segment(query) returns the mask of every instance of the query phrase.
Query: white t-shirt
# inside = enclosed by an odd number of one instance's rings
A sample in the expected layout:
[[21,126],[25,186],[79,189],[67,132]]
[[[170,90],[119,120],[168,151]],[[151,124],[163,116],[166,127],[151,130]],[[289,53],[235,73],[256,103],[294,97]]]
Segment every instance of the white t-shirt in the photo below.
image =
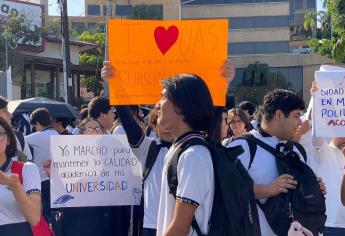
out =
[[[205,146],[199,145],[189,147],[185,152],[181,153],[177,168],[177,175],[179,182],[176,195],[178,201],[182,201],[186,203],[191,204],[197,207],[194,215],[202,233],[207,233],[209,228],[208,225],[210,219],[212,208],[214,193],[214,174],[212,160],[209,150]],[[172,194],[169,193],[169,188],[167,178],[167,169],[176,149],[184,140],[183,138],[180,142],[174,144],[169,150],[166,156],[163,170],[161,196],[160,196],[157,231],[157,236],[161,236],[165,232],[172,221],[174,213],[176,201]],[[190,231],[188,235],[198,235],[191,227]]]
[[[18,206],[12,192],[4,185],[0,185],[0,225],[19,223],[25,222],[27,221]],[[22,173],[23,179],[23,184],[24,190],[26,193],[41,192],[41,182],[39,172],[37,166],[32,163],[28,162],[24,164]],[[5,173],[7,174],[11,174],[11,170],[10,165]]]
[[[246,140],[239,139],[234,141],[227,146],[232,147],[239,145],[243,147],[244,151],[238,158],[246,169],[256,185],[268,185],[272,184],[275,179],[279,177],[279,174],[276,165],[276,161],[274,156],[270,153],[259,146],[257,146],[257,150],[250,168],[248,170],[250,159],[250,152],[248,144]],[[257,207],[258,209],[259,218],[261,230],[261,234],[264,236],[271,236],[275,235],[268,223],[264,214],[260,207]],[[257,138],[269,145],[275,148],[280,141],[275,137],[270,136],[268,137],[263,137],[258,130],[253,130],[249,132]],[[294,151],[299,154],[302,159],[302,156],[295,146]],[[263,203],[268,199],[266,198],[258,200]]]
[[122,125],[118,125],[114,130],[112,133],[113,134],[122,135],[126,135],[126,131],[124,129]]
[[[157,224],[158,210],[161,190],[162,172],[163,172],[164,160],[168,151],[168,147],[163,147],[158,154],[157,158],[150,172],[145,181],[144,186],[144,222],[143,227],[146,228],[157,229]],[[151,142],[153,142],[153,139],[145,136],[145,137],[139,146],[135,148],[131,147],[134,154],[139,161],[143,172],[144,168],[148,153]],[[159,145],[160,143],[159,139],[155,140]]]
[[319,147],[314,145],[313,155],[309,156],[313,158],[312,162],[312,168],[317,174],[317,176],[322,177],[323,181],[324,181],[327,188],[326,201],[326,212],[327,218],[325,226],[330,227],[345,228],[345,207],[342,205],[340,197],[341,187],[345,166],[345,158],[342,151],[335,147],[333,143],[329,144],[325,142],[321,142]]
[[25,136],[25,139],[29,145],[33,147],[33,158],[34,162],[37,166],[38,167],[42,182],[49,179],[44,169],[43,170],[43,165],[46,160],[50,159],[50,136],[56,135],[60,135],[59,134],[55,129],[47,129],[45,130],[36,132],[27,136]]

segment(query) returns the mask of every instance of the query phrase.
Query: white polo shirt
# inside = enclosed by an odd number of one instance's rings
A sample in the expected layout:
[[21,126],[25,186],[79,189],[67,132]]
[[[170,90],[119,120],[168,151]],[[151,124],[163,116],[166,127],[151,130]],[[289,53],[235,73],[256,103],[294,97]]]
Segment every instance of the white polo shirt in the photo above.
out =
[[27,136],[25,136],[25,139],[29,145],[33,147],[33,158],[34,162],[37,166],[38,167],[42,182],[48,180],[49,178],[43,168],[43,165],[46,160],[50,159],[50,136],[56,135],[60,135],[59,134],[55,129],[47,129],[45,130],[36,132],[31,134]]
[[[150,172],[145,181],[144,186],[144,218],[143,227],[146,228],[157,229],[157,223],[158,211],[161,189],[162,175],[165,157],[169,149],[167,147],[163,147],[158,154],[157,158]],[[138,147],[131,147],[134,154],[139,161],[143,172],[145,165],[150,145],[153,140],[146,136]],[[159,139],[154,140],[159,144],[160,144]]]
[[[0,225],[12,224],[17,223],[27,222],[27,221],[16,202],[13,194],[10,189],[6,188],[8,187],[0,184]],[[39,172],[37,166],[32,163],[28,162],[24,164],[22,173],[23,179],[23,186],[25,193],[41,192],[41,182]],[[7,175],[11,174],[11,170],[10,165],[5,172]]]
[[[257,150],[251,166],[248,170],[250,159],[250,150],[247,141],[239,139],[234,141],[227,146],[232,147],[239,145],[243,147],[244,151],[241,155],[237,156],[245,168],[247,169],[248,173],[253,180],[255,185],[269,185],[273,183],[279,176],[278,170],[277,170],[275,157],[270,153],[259,146],[257,146]],[[258,212],[261,230],[261,234],[264,236],[271,236],[275,235],[268,223],[264,214],[260,207],[256,207],[258,208]],[[275,149],[279,141],[277,138],[272,136],[264,137],[258,130],[253,130],[249,132],[260,140],[271,146]],[[294,151],[299,154],[302,159],[302,156],[295,146]],[[268,199],[266,198],[258,200],[263,203]],[[280,142],[285,142],[284,140]]]
[[[189,147],[180,157],[177,167],[177,175],[179,183],[178,183],[176,196],[178,201],[181,201],[193,205],[197,207],[194,215],[202,233],[205,234],[210,230],[208,225],[211,215],[214,193],[214,175],[212,159],[209,151],[205,146],[199,145]],[[163,170],[161,196],[160,196],[157,231],[157,236],[161,236],[168,228],[172,221],[174,213],[176,201],[172,194],[169,193],[169,189],[167,177],[167,169],[176,149],[184,140],[183,138],[180,142],[174,144],[169,150],[166,156]],[[198,235],[191,227],[190,231],[188,235]]]
[[345,169],[345,158],[343,152],[336,147],[333,143],[328,144],[325,140],[317,138],[317,139],[322,141],[315,141],[316,138],[314,138],[313,155],[309,155],[314,159],[311,161],[312,165],[312,169],[316,172],[318,176],[322,178],[325,183],[327,189],[326,200],[326,211],[327,219],[325,225],[328,227],[345,228],[345,207],[342,205],[340,197],[342,181]]

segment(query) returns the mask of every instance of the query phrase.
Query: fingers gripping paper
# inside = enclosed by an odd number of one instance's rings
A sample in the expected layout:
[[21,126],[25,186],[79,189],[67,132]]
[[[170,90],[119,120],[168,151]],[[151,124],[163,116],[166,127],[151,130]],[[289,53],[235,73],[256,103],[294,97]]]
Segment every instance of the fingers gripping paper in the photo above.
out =
[[147,21],[125,20],[108,20],[109,32],[109,59],[112,66],[116,68],[115,76],[110,81],[110,100],[112,105],[149,104],[156,104],[159,100],[162,87],[160,81],[176,75],[180,73],[191,73],[196,74],[204,79],[210,90],[215,105],[225,105],[226,85],[226,80],[222,75],[221,68],[227,56],[228,32],[228,20],[168,21]]

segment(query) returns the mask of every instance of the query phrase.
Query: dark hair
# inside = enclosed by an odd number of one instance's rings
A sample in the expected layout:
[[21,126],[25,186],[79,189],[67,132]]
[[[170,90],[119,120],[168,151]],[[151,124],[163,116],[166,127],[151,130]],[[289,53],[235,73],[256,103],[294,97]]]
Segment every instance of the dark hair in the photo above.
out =
[[85,125],[90,121],[94,121],[100,125],[100,128],[101,126],[103,130],[104,129],[102,125],[97,119],[90,118],[86,118],[84,119],[80,122],[78,126],[80,130],[80,134],[83,134],[84,132]]
[[166,89],[167,94],[167,98],[172,102],[178,113],[182,114],[184,118],[184,122],[188,124],[191,129],[198,131],[207,131],[210,126],[214,116],[214,111],[212,98],[208,88],[205,82],[201,78],[196,75],[190,74],[181,74],[166,80],[162,81],[163,88]]
[[61,126],[64,128],[66,128],[70,123],[70,119],[68,118],[54,118],[56,122],[61,122]]
[[286,118],[287,117],[288,117],[291,111],[296,110],[296,109],[303,110],[305,109],[305,104],[303,100],[295,93],[291,91],[280,89],[276,89],[266,94],[263,100],[263,104],[260,110],[262,114],[263,119],[267,121],[272,121],[273,117],[277,110],[281,110]]
[[251,117],[254,113],[256,109],[255,105],[249,101],[244,101],[242,102],[236,107],[239,108],[248,112]]
[[104,114],[108,113],[111,108],[109,100],[103,97],[96,97],[92,99],[91,100],[88,105],[88,113],[90,118],[98,119],[102,113]]
[[[232,108],[234,109],[230,109],[227,114],[227,124],[230,125],[235,116],[239,116],[240,120],[244,122],[246,131],[248,132],[249,131],[253,128],[250,122],[249,118],[245,112],[241,109],[237,108]],[[233,136],[234,135],[231,129],[231,128],[228,129],[229,133],[229,136]]]
[[11,127],[9,125],[1,116],[0,119],[0,126],[2,126],[3,127],[9,141],[9,145],[7,145],[5,152],[6,153],[6,157],[7,159],[11,158],[15,156],[17,151],[17,146],[16,139]]
[[49,111],[45,108],[39,108],[35,110],[34,110],[30,116],[30,123],[31,125],[35,125],[38,121],[43,127],[45,127],[51,126],[52,121],[51,118]]
[[213,124],[209,127],[208,131],[207,140],[216,143],[221,143],[222,139],[221,135],[222,123],[223,119],[224,107],[214,107],[214,117],[212,122],[210,123]]
[[3,109],[7,107],[8,103],[8,102],[4,97],[0,96],[0,109]]
[[86,107],[87,108],[83,108],[80,112],[81,116],[81,120],[82,120],[88,117],[88,108]]

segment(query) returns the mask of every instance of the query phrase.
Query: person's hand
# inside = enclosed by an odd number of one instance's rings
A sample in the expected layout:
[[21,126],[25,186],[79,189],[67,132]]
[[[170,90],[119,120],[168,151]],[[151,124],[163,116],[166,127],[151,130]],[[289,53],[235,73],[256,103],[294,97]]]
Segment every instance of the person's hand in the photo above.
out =
[[45,161],[43,165],[43,168],[49,177],[50,177],[51,173],[51,161],[52,163],[51,159],[49,159]]
[[323,194],[324,195],[328,194],[327,193],[326,187],[325,183],[322,178],[318,177],[317,176],[317,180],[319,184],[321,191]]
[[310,91],[310,93],[313,93],[317,91],[318,89],[317,85],[317,81],[313,81],[312,84]]
[[18,174],[13,173],[9,175],[6,174],[2,171],[0,171],[0,183],[1,185],[5,185],[9,187],[10,188],[14,187],[15,185],[19,183],[19,178]]
[[300,223],[296,221],[292,223],[288,232],[288,236],[313,236],[312,232],[307,229],[300,224]]
[[109,61],[104,61],[103,64],[103,66],[101,70],[101,77],[103,81],[108,82],[109,82],[109,79],[113,77],[115,74],[114,68],[111,66]]
[[308,120],[305,120],[298,128],[296,132],[296,136],[295,136],[294,140],[298,142],[300,141],[301,136],[305,135],[311,128],[310,124]]
[[292,175],[284,174],[280,176],[271,184],[271,195],[274,196],[278,195],[281,193],[287,193],[289,189],[295,189],[297,184],[297,181],[294,180]]
[[221,68],[222,72],[222,76],[226,77],[227,79],[227,88],[228,88],[231,82],[234,78],[235,76],[235,69],[233,65],[232,64],[231,60],[228,57],[224,62],[223,66]]

